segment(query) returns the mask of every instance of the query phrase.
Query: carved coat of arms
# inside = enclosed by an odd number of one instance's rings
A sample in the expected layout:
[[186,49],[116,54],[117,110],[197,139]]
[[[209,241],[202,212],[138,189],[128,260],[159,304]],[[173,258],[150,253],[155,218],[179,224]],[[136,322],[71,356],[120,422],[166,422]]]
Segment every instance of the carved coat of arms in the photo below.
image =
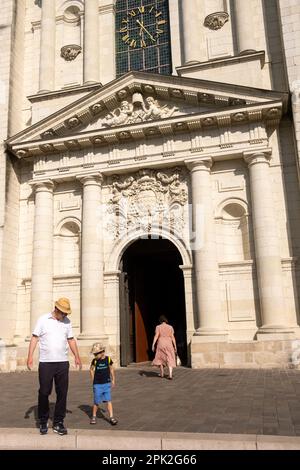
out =
[[112,197],[109,202],[108,209],[108,214],[109,220],[106,229],[116,238],[120,236],[125,232],[133,229],[151,231],[151,227],[159,227],[179,233],[182,232],[184,224],[184,207],[187,201],[187,189],[186,176],[183,169],[179,168],[162,171],[156,170],[144,169],[133,175],[127,176],[114,176],[111,186]]

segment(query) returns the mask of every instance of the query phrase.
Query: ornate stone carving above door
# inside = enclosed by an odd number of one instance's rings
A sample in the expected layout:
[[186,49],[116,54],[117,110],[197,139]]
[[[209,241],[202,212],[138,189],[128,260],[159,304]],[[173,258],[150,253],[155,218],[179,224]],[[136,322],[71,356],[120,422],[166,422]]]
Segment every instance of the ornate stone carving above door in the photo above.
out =
[[152,226],[159,226],[182,234],[185,225],[184,210],[188,198],[187,189],[187,177],[186,172],[182,167],[162,170],[143,169],[133,175],[116,176],[112,177],[110,188],[111,193],[113,194],[109,202],[107,210],[109,220],[107,224],[106,229],[113,238],[117,238],[126,231],[136,228],[140,230],[141,228],[150,232]]

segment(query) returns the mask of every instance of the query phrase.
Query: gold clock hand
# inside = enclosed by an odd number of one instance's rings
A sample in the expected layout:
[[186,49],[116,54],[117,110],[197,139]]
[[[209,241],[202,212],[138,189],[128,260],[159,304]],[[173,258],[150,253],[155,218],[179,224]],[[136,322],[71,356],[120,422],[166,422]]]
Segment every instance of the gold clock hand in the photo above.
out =
[[155,40],[153,36],[151,34],[139,20],[136,20],[136,21],[140,26],[142,31],[143,29],[149,36],[154,43],[155,41]]

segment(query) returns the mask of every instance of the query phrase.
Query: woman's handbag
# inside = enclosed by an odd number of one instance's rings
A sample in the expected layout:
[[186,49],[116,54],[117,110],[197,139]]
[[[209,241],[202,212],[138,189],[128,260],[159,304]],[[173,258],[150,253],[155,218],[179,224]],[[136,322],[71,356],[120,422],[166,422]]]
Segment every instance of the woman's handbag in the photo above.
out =
[[176,366],[181,366],[181,361],[177,353],[175,353],[176,355]]

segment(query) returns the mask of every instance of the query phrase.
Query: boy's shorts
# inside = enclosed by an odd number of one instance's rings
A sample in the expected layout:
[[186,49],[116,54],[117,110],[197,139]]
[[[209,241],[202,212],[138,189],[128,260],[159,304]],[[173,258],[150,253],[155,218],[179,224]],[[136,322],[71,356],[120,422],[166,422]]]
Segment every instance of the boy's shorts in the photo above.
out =
[[103,384],[94,384],[93,386],[94,400],[94,404],[97,405],[102,402],[106,402],[111,401],[111,383],[107,383]]

